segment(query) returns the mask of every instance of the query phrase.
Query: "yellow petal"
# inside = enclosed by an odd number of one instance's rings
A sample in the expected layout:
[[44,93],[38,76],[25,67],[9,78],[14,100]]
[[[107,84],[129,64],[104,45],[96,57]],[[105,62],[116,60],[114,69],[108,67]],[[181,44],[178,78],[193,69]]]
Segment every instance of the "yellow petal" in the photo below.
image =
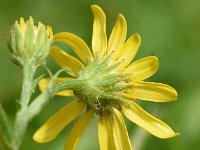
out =
[[[39,83],[39,87],[41,91],[44,91],[48,84],[50,80],[49,78],[44,78],[40,80]],[[63,96],[74,96],[73,91],[74,90],[64,90],[58,93],[56,93],[56,95]],[[56,80],[56,84],[57,83],[64,81],[71,80],[74,78],[57,78]]]
[[116,149],[115,146],[113,134],[112,125],[111,120],[108,115],[106,115],[104,116],[100,118],[99,117],[98,128],[98,133],[100,148],[100,150],[112,150]]
[[140,38],[139,34],[136,33],[130,37],[125,43],[121,51],[119,58],[116,60],[120,61],[124,60],[123,61],[122,67],[124,67],[128,65],[132,60],[135,56],[141,44],[141,36]]
[[84,104],[81,102],[77,100],[76,100],[65,106],[59,111],[55,114],[43,125],[42,126],[39,130],[37,130],[33,137],[34,140],[40,143],[43,143],[48,142],[54,139],[61,131],[65,127],[81,113],[84,107]]
[[159,65],[158,58],[154,56],[148,56],[150,57],[146,57],[134,62],[125,69],[125,72],[132,73],[131,81],[140,81],[145,79],[151,76],[156,73],[157,69],[158,71]]
[[94,113],[94,110],[92,109],[90,109],[74,126],[71,131],[69,136],[65,144],[65,150],[75,150],[76,148],[76,146],[85,129],[86,128]]
[[20,26],[23,30],[25,28],[26,24],[23,17],[20,17]]
[[119,54],[120,55],[122,47],[123,47],[126,37],[127,29],[126,21],[123,15],[119,14],[116,22],[113,29],[108,42],[108,47],[107,54],[110,54],[112,51],[112,58],[114,62],[116,58],[118,58]]
[[93,12],[94,18],[93,28],[92,43],[92,48],[94,56],[96,56],[96,54],[100,55],[100,56],[104,54],[106,52],[107,48],[107,44],[106,27],[106,17],[103,11],[100,7],[96,5],[92,5],[91,8]]
[[167,124],[158,119],[154,117],[149,114],[138,105],[135,103],[131,101],[130,100],[130,104],[126,106],[122,106],[122,109],[127,118],[139,126],[143,128],[152,134],[160,138],[169,138],[177,135]]
[[66,72],[73,76],[77,76],[79,71],[83,69],[84,67],[84,66],[79,60],[72,56],[67,53],[58,47],[54,46],[52,47],[51,48],[50,54],[53,58],[62,68],[66,68]]
[[177,94],[176,90],[168,85],[160,83],[149,82],[145,82],[141,81],[142,82],[133,82],[133,86],[134,85],[131,89],[127,90],[127,94],[131,95],[134,97],[132,98],[137,98],[143,100],[158,102],[166,102],[173,101],[177,99]]
[[130,150],[132,149],[130,141],[124,121],[121,114],[119,110],[115,109],[113,109],[114,114],[112,122],[113,126],[113,135],[116,148],[116,150]]
[[60,33],[59,33],[55,35],[54,34],[55,41],[62,42],[68,44],[74,51],[85,64],[87,64],[88,60],[92,60],[93,58],[92,54],[89,48],[85,42],[79,37],[71,33],[67,32],[62,32]]

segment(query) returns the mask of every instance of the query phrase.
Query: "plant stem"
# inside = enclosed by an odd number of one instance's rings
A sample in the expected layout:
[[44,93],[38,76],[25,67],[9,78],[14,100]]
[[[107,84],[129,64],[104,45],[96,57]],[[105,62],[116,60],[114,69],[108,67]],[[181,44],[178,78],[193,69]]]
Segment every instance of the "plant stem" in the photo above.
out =
[[22,90],[20,100],[20,104],[22,108],[22,109],[28,106],[30,99],[34,89],[33,88],[33,78],[35,74],[36,68],[35,63],[34,65],[34,60],[30,59],[28,59],[24,65],[23,70],[23,77]]
[[30,99],[34,89],[33,88],[33,79],[36,69],[36,67],[33,60],[32,59],[28,59],[24,64],[23,69],[23,77],[22,90],[20,99],[19,104],[20,104],[20,108],[18,112],[17,113],[15,122],[14,127],[13,129],[15,138],[14,139],[13,143],[16,150],[19,149],[19,145],[20,145],[25,132],[29,121],[28,116],[26,115],[28,112],[28,105],[30,101]]
[[36,67],[33,60],[28,60],[25,64],[23,70],[23,80],[21,96],[19,103],[20,104],[20,108],[18,112],[17,113],[16,118],[13,129],[14,136],[13,141],[13,150],[18,150],[21,143],[27,127],[29,122],[40,112],[49,101],[52,96],[54,95],[55,79],[56,79],[58,74],[57,74],[54,76],[52,76],[50,81],[48,84],[48,85],[45,90],[30,103],[31,96],[34,90],[37,81],[38,82],[40,78],[40,77],[34,80],[33,79],[36,69]]
[[61,82],[56,85],[55,90],[54,89],[55,94],[63,90],[69,89],[73,90],[76,89],[80,89],[78,88],[86,85],[87,85],[88,81],[86,80],[76,79],[72,79],[74,80],[69,80]]
[[23,138],[27,127],[29,122],[41,111],[48,102],[56,93],[65,89],[75,89],[81,86],[82,86],[86,85],[88,81],[86,80],[79,80],[77,79],[66,81],[56,84],[55,80],[59,74],[59,71],[56,75],[52,76],[50,81],[47,86],[45,90],[30,103],[31,96],[34,90],[36,83],[39,79],[40,78],[38,78],[34,80],[34,75],[36,71],[37,66],[36,68],[34,61],[30,59],[25,62],[23,68],[23,79],[21,96],[19,101],[20,107],[16,115],[16,119],[15,120],[14,125],[9,136],[11,139],[11,146],[9,146],[4,140],[5,145],[12,148],[12,150],[18,150]]

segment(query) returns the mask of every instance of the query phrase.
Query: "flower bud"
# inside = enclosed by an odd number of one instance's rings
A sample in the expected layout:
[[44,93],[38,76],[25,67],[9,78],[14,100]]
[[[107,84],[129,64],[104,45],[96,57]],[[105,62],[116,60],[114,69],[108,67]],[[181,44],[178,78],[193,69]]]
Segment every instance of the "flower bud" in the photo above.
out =
[[25,23],[24,18],[20,18],[19,23],[17,20],[15,23],[11,28],[9,36],[7,40],[8,42],[8,46],[10,53],[11,59],[15,64],[23,66],[26,62],[26,61],[31,59],[36,66],[38,66],[42,65],[45,61],[45,60],[48,55],[52,41],[53,41],[53,35],[52,30],[50,26],[46,26],[40,22],[39,21],[37,26],[35,26],[33,20],[31,16]]

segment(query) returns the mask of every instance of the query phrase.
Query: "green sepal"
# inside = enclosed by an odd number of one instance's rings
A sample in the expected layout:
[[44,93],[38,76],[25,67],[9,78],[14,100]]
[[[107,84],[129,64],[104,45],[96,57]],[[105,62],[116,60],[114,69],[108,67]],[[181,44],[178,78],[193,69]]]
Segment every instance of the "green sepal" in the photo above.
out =
[[[35,51],[34,47],[34,43],[36,35],[35,36],[35,31],[34,27],[35,28],[33,23],[32,20],[30,20],[25,24],[27,25],[24,35],[24,47],[27,52],[27,53],[32,54],[33,54],[34,49]],[[30,59],[30,56],[25,54],[26,57],[27,55]],[[22,30],[21,32],[23,32]]]
[[[15,42],[12,41],[11,44],[14,43],[16,44],[16,46],[14,45],[11,46],[13,47],[17,47],[13,49],[13,55],[16,55],[16,57],[21,57],[19,58],[23,59],[25,54],[24,39],[24,35],[22,31],[21,33],[21,29],[18,23],[19,22],[15,22],[15,25],[13,27],[13,31],[12,29],[13,32],[11,36],[14,37],[11,39],[15,41]],[[14,51],[15,50],[17,51]]]

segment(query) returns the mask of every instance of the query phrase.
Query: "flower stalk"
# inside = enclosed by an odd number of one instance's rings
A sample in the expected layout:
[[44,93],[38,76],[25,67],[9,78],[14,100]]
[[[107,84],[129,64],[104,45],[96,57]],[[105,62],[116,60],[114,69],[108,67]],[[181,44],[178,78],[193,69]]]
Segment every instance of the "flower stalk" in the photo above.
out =
[[32,59],[28,59],[23,67],[23,80],[22,91],[20,101],[20,105],[23,107],[20,109],[25,109],[28,105],[31,97],[31,93],[32,94],[34,89],[33,88],[33,77],[35,73],[36,69],[36,67],[33,60]]
[[20,107],[19,112],[18,110],[17,114],[14,127],[15,135],[14,134],[15,138],[14,143],[15,147],[19,147],[20,144],[23,136],[26,130],[26,128],[30,119],[29,120],[29,116],[27,116],[27,114],[29,111],[29,105],[28,107],[31,97],[31,96],[34,90],[33,87],[33,79],[36,69],[36,67],[34,63],[31,59],[29,59],[24,63],[23,72],[23,78],[22,89],[20,101],[19,100]]
[[58,71],[53,77],[51,74],[51,78],[45,90],[39,95],[31,102],[30,102],[32,94],[33,94],[35,86],[35,82],[37,81],[38,82],[41,77],[34,79],[34,76],[37,69],[38,68],[34,66],[34,62],[32,64],[30,59],[24,66],[23,71],[23,79],[21,97],[19,101],[20,107],[20,108],[17,113],[15,121],[13,127],[10,127],[10,125],[7,117],[1,105],[0,106],[0,134],[4,134],[0,136],[4,138],[0,140],[0,142],[3,147],[4,145],[4,149],[13,150],[19,150],[20,145],[22,141],[28,125],[31,120],[37,115],[40,113],[40,112],[46,105],[53,96],[58,92],[63,90],[64,89],[73,89],[81,86],[86,82],[84,81],[76,80],[72,80],[68,82],[61,83],[56,84],[56,79],[61,71],[63,71],[64,70]]
[[47,87],[44,92],[43,92],[30,102],[31,97],[38,82],[41,78],[41,76],[35,79],[34,78],[38,66],[43,66],[48,55],[51,43],[53,42],[53,34],[51,29],[49,26],[45,27],[40,21],[36,27],[33,20],[31,16],[28,21],[25,22],[23,18],[20,18],[19,24],[17,20],[12,27],[8,39],[8,47],[10,51],[11,60],[16,64],[21,66],[23,70],[23,77],[21,94],[20,98],[18,102],[19,108],[16,113],[16,117],[14,123],[11,127],[6,114],[2,106],[0,104],[0,138],[1,146],[4,146],[3,149],[19,150],[20,145],[22,141],[28,125],[31,120],[41,111],[48,102],[53,95],[54,91],[55,83],[56,85],[55,79],[59,74],[59,72],[53,76],[52,75],[49,83]]

